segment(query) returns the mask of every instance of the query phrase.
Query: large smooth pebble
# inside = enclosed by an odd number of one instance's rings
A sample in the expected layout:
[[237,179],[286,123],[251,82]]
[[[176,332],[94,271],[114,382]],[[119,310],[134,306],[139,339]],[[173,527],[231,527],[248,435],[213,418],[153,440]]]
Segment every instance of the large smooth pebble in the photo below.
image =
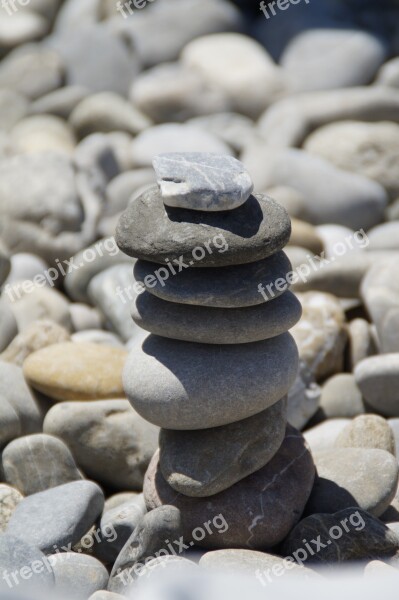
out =
[[36,591],[42,594],[44,590],[53,588],[54,582],[54,578],[53,569],[43,553],[33,544],[28,542],[23,538],[6,533],[0,535],[0,588],[3,596],[4,591],[8,596],[15,595],[10,592],[10,588],[16,588],[16,591],[25,593],[28,597]]
[[398,393],[399,385],[399,353],[393,353],[374,356],[365,359],[357,365],[354,372],[356,381],[367,403],[378,413],[388,417],[395,417],[399,416],[399,397]]
[[[158,453],[155,454],[147,473],[144,486],[144,494],[149,511],[161,505],[173,505],[181,510],[184,538],[187,544],[193,537],[196,545],[208,548],[231,548],[238,547],[264,550],[274,546],[283,540],[300,518],[312,487],[315,473],[312,457],[300,433],[289,426],[284,442],[275,456],[266,466],[217,495],[206,498],[189,498],[178,493],[166,483],[159,468]],[[200,525],[210,521],[217,525],[208,532]]]
[[[286,395],[296,376],[298,364],[297,348],[289,333],[271,339],[244,345],[207,345],[171,340],[151,335],[142,343],[136,345],[130,353],[124,371],[123,380],[128,399],[139,414],[149,421],[166,429],[188,430],[205,429],[233,423],[261,412]],[[221,398],[227,399],[227,403],[221,402]]]
[[54,591],[57,596],[68,598],[72,600],[86,600],[92,594],[107,587],[109,577],[107,569],[100,561],[93,557],[73,552],[64,552],[49,556],[52,566],[55,578],[55,586]]

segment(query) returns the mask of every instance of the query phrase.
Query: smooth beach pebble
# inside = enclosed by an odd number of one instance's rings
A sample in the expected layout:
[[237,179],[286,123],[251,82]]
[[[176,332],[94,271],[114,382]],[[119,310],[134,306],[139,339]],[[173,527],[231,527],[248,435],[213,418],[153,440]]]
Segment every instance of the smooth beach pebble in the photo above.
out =
[[372,407],[376,412],[387,417],[395,417],[399,416],[399,399],[398,395],[399,377],[399,354],[383,354],[366,358],[357,365],[354,372],[356,381],[368,405]]
[[[242,345],[218,345],[196,344],[167,339],[151,335],[132,349],[127,360],[123,375],[125,391],[130,402],[140,415],[151,422],[166,429],[190,430],[203,429],[224,425],[247,418],[264,410],[286,395],[295,378],[297,370],[297,349],[290,334],[286,333],[270,340]],[[227,398],[229,410],[220,402],[220,398]]]
[[127,354],[123,349],[97,344],[65,342],[65,343],[52,345],[31,354],[24,363],[24,372],[26,379],[32,387],[58,401],[71,400],[92,400],[110,398],[120,398],[124,396],[122,385],[122,371]]

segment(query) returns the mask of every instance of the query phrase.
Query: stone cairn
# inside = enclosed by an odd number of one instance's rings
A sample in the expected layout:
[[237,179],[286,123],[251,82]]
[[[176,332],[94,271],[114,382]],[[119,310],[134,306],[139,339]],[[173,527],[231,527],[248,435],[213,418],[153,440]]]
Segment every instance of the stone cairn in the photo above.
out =
[[[296,376],[298,365],[297,347],[288,331],[301,317],[301,305],[284,283],[291,266],[282,249],[290,239],[291,225],[286,211],[268,196],[252,195],[253,184],[242,164],[232,157],[198,153],[171,153],[158,156],[153,160],[158,184],[148,189],[132,202],[120,219],[117,230],[117,242],[122,251],[137,259],[134,269],[136,285],[146,289],[136,297],[133,308],[133,320],[151,334],[133,347],[124,369],[124,385],[127,396],[136,411],[147,420],[161,427],[159,449],[152,459],[145,478],[144,494],[148,510],[164,505],[174,505],[181,510],[185,538],[193,544],[209,548],[271,548],[283,540],[301,517],[312,488],[315,472],[312,458],[300,433],[286,423],[286,395]],[[216,531],[214,523],[225,523]]]

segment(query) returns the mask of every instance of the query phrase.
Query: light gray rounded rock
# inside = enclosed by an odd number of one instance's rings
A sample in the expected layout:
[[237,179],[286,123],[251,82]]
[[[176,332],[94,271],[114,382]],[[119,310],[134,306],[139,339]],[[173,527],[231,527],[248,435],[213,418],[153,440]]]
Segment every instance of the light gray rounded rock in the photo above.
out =
[[16,320],[10,305],[6,300],[0,298],[0,352],[2,352],[12,341],[17,334],[18,333],[18,329]]
[[[54,583],[54,575],[52,567],[47,561],[45,556],[35,545],[20,537],[7,533],[0,533],[0,567],[1,587],[2,593],[6,593],[10,594],[10,588],[16,587],[18,592],[23,592],[28,595],[35,592],[42,593],[53,589]],[[17,585],[11,576],[11,572],[17,579]]]
[[361,391],[356,383],[354,375],[349,373],[340,373],[327,380],[323,386],[321,397],[320,408],[323,414],[327,418],[352,418],[362,414],[366,411],[363,400]]
[[39,548],[46,553],[50,553],[55,550],[54,546],[60,548],[68,544],[75,544],[89,530],[101,513],[104,505],[104,496],[100,486],[90,481],[76,481],[31,495],[20,502],[14,512],[8,524],[7,532]]
[[329,419],[307,430],[303,433],[304,437],[312,452],[313,453],[333,448],[337,438],[347,424],[351,423],[350,419],[343,418],[339,419]]
[[392,430],[387,420],[379,416],[370,414],[358,416],[349,424],[342,431],[337,438],[335,444],[337,447],[358,448],[367,448],[384,450],[396,456],[395,438]]
[[35,254],[21,252],[17,252],[10,257],[11,263],[11,270],[5,284],[11,284],[29,279],[29,280],[33,280],[35,276],[41,274],[48,269],[48,265],[45,261]]
[[123,342],[117,335],[105,330],[101,329],[87,329],[89,330],[79,331],[71,335],[71,339],[73,342],[82,343],[92,343],[118,347],[120,348],[123,347]]
[[[269,549],[282,541],[300,518],[313,485],[314,467],[311,456],[300,433],[289,426],[284,440],[279,450],[266,466],[220,493],[207,498],[190,498],[177,493],[167,483],[159,470],[158,451],[154,456],[147,472],[144,487],[144,495],[148,509],[152,510],[161,505],[173,505],[181,510],[184,540],[187,545],[192,541],[198,546],[210,549],[230,548]],[[201,524],[207,523],[211,526],[208,532]]]
[[122,600],[125,596],[104,590],[99,590],[90,596],[89,600]]
[[64,294],[52,287],[35,285],[33,282],[28,282],[30,287],[23,286],[18,288],[18,283],[14,284],[10,292],[11,296],[8,300],[17,322],[19,331],[22,333],[25,329],[33,327],[38,320],[50,320],[67,330],[71,330],[71,320],[69,310],[69,300]]
[[51,114],[67,120],[74,109],[81,101],[89,95],[89,92],[84,86],[67,86],[57,89],[42,96],[30,104],[29,110],[31,114]]
[[0,484],[0,532],[2,533],[6,531],[8,523],[19,502],[21,502],[23,498],[22,494],[14,488],[5,484]]
[[43,418],[37,399],[32,390],[28,386],[25,380],[22,369],[15,365],[0,360],[0,397],[4,398],[12,407],[16,413],[20,421],[21,427],[21,434],[25,435],[38,432],[41,430]]
[[[128,398],[135,409],[146,419],[166,429],[189,430],[212,428],[236,422],[261,412],[285,396],[295,378],[297,370],[297,349],[291,335],[286,333],[272,339],[245,345],[217,345],[195,344],[167,339],[151,335],[131,350],[126,363],[123,376],[124,386]],[[228,410],[224,403],[220,403],[220,398],[228,398]]]
[[399,416],[399,400],[398,396],[399,374],[399,353],[383,354],[370,357],[360,362],[356,367],[354,372],[357,383],[368,405],[372,407],[379,414],[389,417],[395,417]]
[[292,265],[284,252],[278,252],[272,256],[254,263],[225,267],[203,268],[188,268],[180,272],[176,270],[176,275],[169,275],[167,267],[155,268],[154,263],[138,260],[134,268],[134,276],[142,287],[147,288],[148,292],[162,299],[173,303],[220,309],[225,308],[232,309],[253,307],[277,298],[289,288],[287,277]]
[[133,196],[139,190],[145,186],[155,185],[155,174],[152,168],[144,168],[125,171],[121,173],[111,180],[108,185],[106,191],[106,203],[104,207],[103,213],[105,217],[116,216],[125,210]]
[[69,598],[72,600],[86,600],[92,594],[100,590],[105,590],[107,586],[109,577],[107,570],[100,561],[93,557],[73,552],[65,552],[54,555],[49,555],[48,559],[52,565],[55,579],[55,583],[54,592],[60,596]]
[[[245,146],[255,135],[255,126],[253,122],[250,118],[238,113],[232,112],[219,112],[217,113],[196,117],[188,121],[188,123],[206,130],[220,138],[238,153],[242,151]],[[269,196],[274,197],[271,193]]]
[[21,435],[21,425],[19,417],[16,411],[10,403],[5,398],[0,395],[0,445],[2,447],[12,440]]
[[192,497],[208,497],[223,491],[266,465],[274,456],[283,442],[286,426],[286,402],[284,398],[262,412],[244,420],[220,427],[195,431],[177,431],[162,429],[159,437],[160,455],[160,467],[163,475],[168,484],[179,493]]
[[5,132],[10,131],[16,123],[25,116],[28,110],[28,100],[21,94],[8,89],[0,89],[0,131]]
[[73,331],[76,333],[83,332],[90,330],[100,330],[103,325],[103,316],[99,310],[84,303],[70,303],[69,309]]
[[2,463],[6,482],[19,490],[25,497],[63,484],[82,479],[82,475],[77,468],[73,457],[68,447],[59,439],[54,436],[43,434],[36,434],[15,439],[6,446],[2,454]]
[[[254,262],[271,256],[283,248],[289,240],[291,229],[289,217],[285,210],[270,198],[262,195],[252,196],[240,207],[232,211],[208,213],[170,208],[166,210],[157,186],[153,186],[132,202],[123,214],[117,227],[116,240],[120,249],[129,256],[165,265],[168,260],[179,268],[181,263],[173,261],[183,260],[186,264],[199,267],[208,267],[229,266]],[[201,246],[201,259],[199,259],[197,249]]]
[[146,292],[138,296],[133,304],[132,315],[136,324],[151,333],[164,337],[178,340],[212,344],[233,344],[255,342],[275,337],[289,330],[301,317],[301,307],[299,302],[291,292],[287,291],[276,300],[251,307],[225,309],[174,303],[163,300]]
[[141,490],[144,475],[152,455],[157,447],[158,437],[158,429],[147,423],[135,412],[126,400],[105,400],[86,402],[64,402],[52,407],[46,416],[43,429],[45,433],[59,437],[67,444],[73,454],[78,465],[87,475],[104,484],[120,490]]
[[171,207],[209,212],[231,210],[237,208],[246,202],[253,190],[253,185],[249,174],[238,160],[232,157],[207,153],[196,153],[168,153],[159,155],[154,158],[153,164],[161,194],[164,204]]
[[351,507],[359,507],[377,517],[383,514],[395,496],[398,483],[399,469],[397,459],[385,450],[361,448],[335,448],[313,453],[317,474],[313,489],[306,508],[307,514],[322,513],[331,513]]
[[287,402],[287,419],[290,424],[297,429],[302,430],[308,422],[314,415],[317,411],[319,406],[321,394],[321,389],[315,381],[314,377],[306,364],[300,361],[297,376],[288,393]]
[[372,355],[377,354],[377,350],[374,338],[373,338],[370,325],[365,319],[358,318],[351,321],[348,325],[349,344],[348,349],[348,358],[350,370],[353,371],[358,363]]

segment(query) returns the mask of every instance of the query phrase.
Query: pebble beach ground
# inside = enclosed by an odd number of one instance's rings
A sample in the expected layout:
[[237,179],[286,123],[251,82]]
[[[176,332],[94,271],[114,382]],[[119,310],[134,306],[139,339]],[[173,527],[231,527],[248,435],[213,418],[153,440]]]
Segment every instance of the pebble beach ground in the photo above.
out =
[[0,598],[82,600],[244,600],[288,600],[293,594],[332,600],[339,594],[357,600],[398,597],[399,569],[399,6],[398,0],[279,0],[275,2],[211,0],[5,0],[0,3]]

